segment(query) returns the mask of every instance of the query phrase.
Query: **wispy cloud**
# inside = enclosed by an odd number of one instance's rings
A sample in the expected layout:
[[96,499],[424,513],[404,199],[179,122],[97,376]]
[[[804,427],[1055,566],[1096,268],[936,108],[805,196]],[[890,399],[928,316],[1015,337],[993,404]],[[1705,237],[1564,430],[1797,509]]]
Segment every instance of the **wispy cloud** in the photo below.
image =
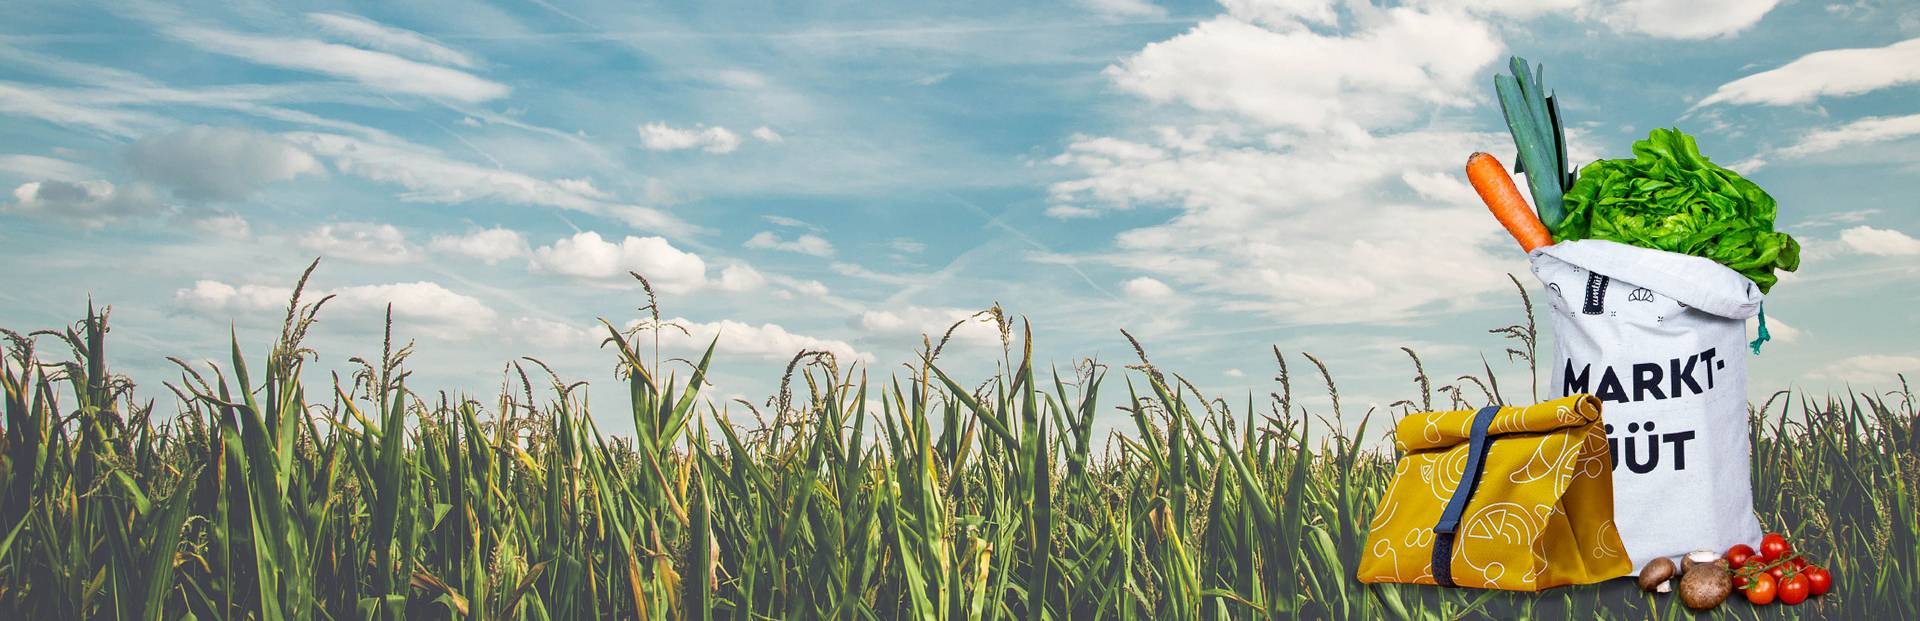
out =
[[114,136],[127,137],[137,135],[143,127],[157,126],[165,123],[158,117],[144,112],[124,110],[109,106],[78,103],[70,90],[26,85],[0,81],[0,114],[31,118],[61,126],[78,128]]
[[744,243],[745,247],[751,248],[776,250],[820,257],[830,257],[836,252],[832,243],[826,239],[811,233],[803,234],[789,240],[771,231],[761,231],[753,236]]
[[1780,67],[1747,76],[1719,86],[1713,93],[1696,104],[1695,108],[1718,104],[1742,104],[1783,105],[1808,103],[1823,97],[1844,97],[1920,81],[1920,37],[1877,48],[1834,49],[1810,53]]
[[341,135],[309,132],[293,132],[283,136],[294,144],[330,161],[339,172],[381,182],[395,184],[409,190],[399,196],[402,200],[439,203],[461,203],[478,199],[492,199],[518,204],[561,208],[617,218],[632,225],[669,233],[687,233],[692,227],[667,213],[648,207],[607,201],[575,191],[556,181],[536,178],[526,174],[463,162],[415,145],[376,143]]
[[641,125],[638,129],[643,147],[656,151],[673,151],[697,148],[710,153],[722,154],[732,152],[740,146],[741,141],[738,135],[724,127],[697,126],[690,128],[676,128],[663,123],[654,122]]
[[392,54],[307,38],[259,36],[197,26],[173,25],[166,28],[168,35],[207,51],[244,59],[257,64],[331,76],[356,82],[383,92],[444,98],[467,102],[477,102],[503,98],[512,92],[510,87],[460,70],[414,61]]
[[47,179],[63,181],[76,181],[100,177],[100,172],[88,166],[57,158],[43,156],[22,154],[0,155],[0,170],[23,177],[35,179]]
[[[497,313],[479,299],[453,291],[433,282],[419,281],[339,287],[327,289],[313,288],[302,294],[312,300],[333,296],[326,306],[337,316],[344,315],[366,322],[377,321],[390,305],[396,319],[404,323],[408,329],[423,331],[444,338],[469,338],[495,328]],[[254,320],[277,321],[276,313],[285,309],[292,292],[290,288],[270,285],[232,284],[216,280],[199,280],[189,287],[176,290],[173,297],[176,307],[185,312],[223,319],[252,316]]]
[[1868,354],[1852,356],[1828,364],[1808,373],[1812,379],[1856,384],[1863,388],[1871,386],[1886,386],[1898,381],[1896,374],[1906,374],[1910,377],[1920,372],[1920,357],[1904,355]]
[[1786,146],[1764,151],[1742,162],[1735,164],[1730,168],[1750,174],[1775,161],[1801,158],[1861,146],[1896,141],[1920,135],[1920,114],[1899,116],[1866,117],[1832,127],[1815,129],[1805,133],[1796,141]]
[[1078,4],[1098,14],[1120,17],[1149,17],[1154,18],[1165,17],[1167,13],[1166,9],[1147,0],[1076,0]]
[[299,245],[303,248],[335,259],[361,263],[394,264],[410,262],[419,258],[419,251],[406,238],[404,233],[391,224],[357,223],[325,224],[300,237]]
[[307,14],[308,21],[333,35],[373,49],[391,52],[422,61],[471,69],[478,64],[470,55],[446,46],[418,32],[390,26],[354,14],[317,12]]

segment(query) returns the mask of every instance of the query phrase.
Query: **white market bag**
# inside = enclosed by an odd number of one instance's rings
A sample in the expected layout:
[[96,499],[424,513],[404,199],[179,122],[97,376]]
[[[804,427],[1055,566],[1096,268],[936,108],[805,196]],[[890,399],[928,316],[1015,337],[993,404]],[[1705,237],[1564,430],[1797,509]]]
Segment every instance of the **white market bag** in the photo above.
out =
[[1550,395],[1589,393],[1601,399],[1614,465],[1614,519],[1636,573],[1652,558],[1681,555],[1696,549],[1723,550],[1737,543],[1756,544],[1762,533],[1752,507],[1745,322],[1759,310],[1762,296],[1753,281],[1710,259],[1597,240],[1579,240],[1539,248],[1531,254],[1532,269],[1548,290],[1557,354],[1551,361]]

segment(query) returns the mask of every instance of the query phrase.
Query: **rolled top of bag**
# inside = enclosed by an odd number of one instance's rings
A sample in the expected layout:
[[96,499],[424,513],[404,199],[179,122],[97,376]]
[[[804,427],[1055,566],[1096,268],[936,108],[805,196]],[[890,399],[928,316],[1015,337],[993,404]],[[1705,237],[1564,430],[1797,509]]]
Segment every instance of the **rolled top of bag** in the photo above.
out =
[[1734,270],[1711,259],[1645,248],[1603,240],[1581,240],[1559,243],[1533,251],[1536,262],[1541,257],[1547,257],[1664,295],[1684,305],[1718,316],[1734,319],[1747,319],[1757,314],[1763,296],[1754,282]]
[[[1601,417],[1601,402],[1591,395],[1579,394],[1523,407],[1503,407],[1494,417],[1487,430],[1489,435],[1548,432],[1557,429],[1591,423]],[[1401,450],[1410,452],[1446,448],[1471,438],[1476,410],[1461,411],[1412,414],[1400,420],[1395,431],[1395,439]]]

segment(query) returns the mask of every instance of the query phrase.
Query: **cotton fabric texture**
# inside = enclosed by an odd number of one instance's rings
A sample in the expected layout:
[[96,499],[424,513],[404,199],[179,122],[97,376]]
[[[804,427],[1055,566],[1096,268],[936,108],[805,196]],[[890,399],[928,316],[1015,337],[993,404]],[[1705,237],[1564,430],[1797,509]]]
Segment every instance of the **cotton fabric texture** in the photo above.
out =
[[[1592,583],[1624,575],[1631,567],[1612,518],[1614,514],[1611,464],[1598,399],[1578,394],[1526,407],[1502,407],[1492,418],[1480,481],[1467,504],[1455,536],[1449,568],[1456,586],[1531,592],[1562,585]],[[1371,583],[1437,584],[1433,563],[1436,522],[1462,479],[1475,410],[1413,414],[1401,419],[1395,430],[1395,444],[1405,454],[1397,461],[1394,479],[1378,505],[1359,564],[1358,580]]]
[[1547,289],[1555,347],[1550,394],[1591,393],[1604,402],[1609,451],[1613,456],[1614,518],[1636,572],[1655,557],[1677,557],[1695,549],[1724,550],[1736,543],[1756,544],[1762,532],[1752,509],[1750,429],[1747,408],[1746,320],[1758,313],[1762,297],[1753,281],[1714,260],[1599,240],[1563,242],[1536,250],[1531,257],[1533,271]]

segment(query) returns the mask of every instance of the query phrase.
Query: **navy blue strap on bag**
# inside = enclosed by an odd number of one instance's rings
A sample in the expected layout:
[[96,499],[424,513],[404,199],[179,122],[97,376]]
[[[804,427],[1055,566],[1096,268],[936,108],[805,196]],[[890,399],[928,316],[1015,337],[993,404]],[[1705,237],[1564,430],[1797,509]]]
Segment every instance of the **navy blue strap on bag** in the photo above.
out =
[[1434,529],[1435,539],[1433,546],[1432,564],[1434,576],[1439,585],[1450,587],[1456,586],[1451,575],[1451,568],[1456,532],[1465,509],[1479,482],[1487,449],[1492,441],[1487,432],[1490,424],[1500,409],[1498,405],[1481,408],[1474,418],[1468,449],[1467,460],[1456,488]]

